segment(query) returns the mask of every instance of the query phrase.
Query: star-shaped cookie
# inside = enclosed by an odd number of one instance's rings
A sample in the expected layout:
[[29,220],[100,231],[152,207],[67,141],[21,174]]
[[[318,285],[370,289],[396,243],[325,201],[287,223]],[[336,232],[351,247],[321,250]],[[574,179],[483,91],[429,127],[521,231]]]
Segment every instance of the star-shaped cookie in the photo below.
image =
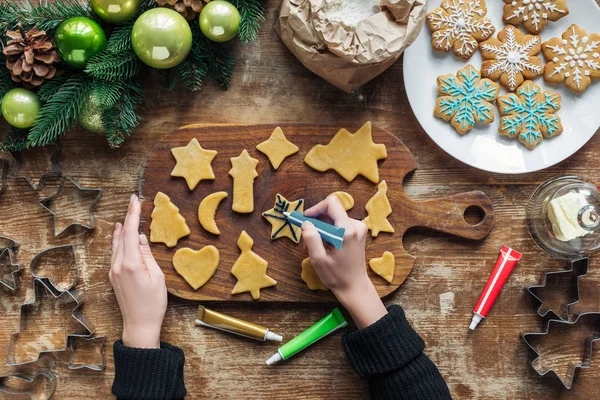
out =
[[278,282],[267,275],[267,270],[268,262],[252,251],[254,243],[253,239],[248,235],[246,231],[242,231],[238,240],[238,246],[241,251],[240,255],[233,266],[231,271],[238,281],[232,291],[232,294],[237,294],[245,292],[250,292],[252,296],[255,300],[260,298],[260,289],[273,286]]
[[318,171],[322,172],[333,169],[345,179],[351,183],[358,175],[362,175],[373,183],[379,183],[378,160],[387,158],[387,151],[384,144],[374,144],[372,137],[372,131],[371,122],[366,122],[354,135],[345,129],[341,129],[327,145],[316,145],[309,151],[305,158],[305,162],[312,168]]
[[304,200],[300,199],[292,202],[289,201],[279,194],[277,194],[274,207],[261,215],[272,225],[271,234],[271,240],[275,240],[284,237],[291,239],[294,243],[299,243],[301,237],[302,229],[290,223],[290,222],[283,214],[283,212],[288,212],[297,211],[302,213],[304,209]]
[[265,141],[256,146],[256,149],[263,153],[268,157],[271,164],[276,171],[283,161],[288,157],[298,152],[299,148],[288,140],[279,126],[273,132],[268,140]]
[[178,177],[184,177],[190,190],[194,190],[200,181],[204,179],[210,180],[214,180],[215,176],[211,164],[213,160],[217,155],[217,151],[203,149],[200,145],[195,137],[184,147],[179,147],[170,149],[177,162],[175,168],[171,171],[171,176]]

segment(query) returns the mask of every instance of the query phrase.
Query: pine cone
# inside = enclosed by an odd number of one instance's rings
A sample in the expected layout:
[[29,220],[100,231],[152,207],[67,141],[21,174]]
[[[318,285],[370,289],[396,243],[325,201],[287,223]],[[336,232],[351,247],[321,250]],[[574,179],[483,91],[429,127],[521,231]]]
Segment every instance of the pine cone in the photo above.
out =
[[24,31],[19,25],[18,30],[13,31],[7,30],[6,35],[10,39],[2,52],[7,56],[6,66],[11,72],[13,81],[18,82],[22,82],[23,86],[30,88],[41,86],[45,81],[54,77],[57,71],[53,64],[59,62],[60,58],[53,43],[46,34],[46,32],[42,31],[35,27],[28,31]]
[[204,5],[211,0],[155,0],[158,5],[167,7],[173,9],[182,15],[186,20],[190,21],[194,19],[198,16],[202,9]]

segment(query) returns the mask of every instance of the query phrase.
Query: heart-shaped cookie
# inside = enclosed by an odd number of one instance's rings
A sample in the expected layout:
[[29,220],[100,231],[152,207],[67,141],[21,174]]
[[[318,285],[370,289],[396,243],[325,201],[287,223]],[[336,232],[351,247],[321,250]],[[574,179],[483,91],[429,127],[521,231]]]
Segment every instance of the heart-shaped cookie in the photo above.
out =
[[211,245],[203,248],[198,251],[195,251],[189,248],[178,249],[173,258],[173,265],[178,274],[180,274],[194,290],[197,290],[209,281],[216,271],[219,265],[219,252],[217,248]]

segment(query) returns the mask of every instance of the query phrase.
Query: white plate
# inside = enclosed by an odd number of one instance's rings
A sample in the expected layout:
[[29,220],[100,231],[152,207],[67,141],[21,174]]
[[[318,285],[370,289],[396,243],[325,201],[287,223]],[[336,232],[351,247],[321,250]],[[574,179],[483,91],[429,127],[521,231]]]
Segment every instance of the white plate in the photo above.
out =
[[[476,168],[492,172],[511,174],[524,173],[540,170],[556,164],[572,155],[591,139],[600,126],[600,81],[595,81],[582,95],[578,96],[563,85],[546,84],[541,75],[533,81],[544,89],[556,92],[562,96],[561,109],[558,114],[561,118],[564,129],[563,134],[551,139],[545,139],[533,150],[529,150],[515,139],[510,139],[498,133],[499,119],[497,106],[495,109],[495,123],[476,127],[463,136],[459,135],[451,125],[432,115],[437,95],[436,77],[444,74],[455,73],[470,63],[479,70],[483,61],[478,50],[469,60],[458,59],[451,51],[447,53],[433,50],[431,44],[431,33],[426,24],[415,43],[406,50],[404,56],[404,79],[408,98],[414,113],[425,131],[442,149],[457,159]],[[543,42],[555,37],[560,37],[571,24],[577,24],[589,33],[600,33],[600,7],[592,0],[571,0],[567,2],[570,14],[556,22],[551,22],[541,33]],[[487,0],[488,16],[493,22],[496,28],[495,36],[504,27],[501,16],[504,3],[500,0]],[[440,6],[442,0],[429,0],[429,11]],[[506,89],[501,88],[500,95],[507,94]]]

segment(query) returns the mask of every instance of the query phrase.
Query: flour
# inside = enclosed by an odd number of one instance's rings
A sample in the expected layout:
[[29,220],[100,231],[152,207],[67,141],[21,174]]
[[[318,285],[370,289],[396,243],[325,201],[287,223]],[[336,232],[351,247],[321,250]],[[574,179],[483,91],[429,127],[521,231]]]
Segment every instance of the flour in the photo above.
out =
[[380,11],[380,0],[326,0],[324,3],[325,14],[330,21],[338,23],[345,27],[351,28],[355,28],[359,22],[375,14]]

